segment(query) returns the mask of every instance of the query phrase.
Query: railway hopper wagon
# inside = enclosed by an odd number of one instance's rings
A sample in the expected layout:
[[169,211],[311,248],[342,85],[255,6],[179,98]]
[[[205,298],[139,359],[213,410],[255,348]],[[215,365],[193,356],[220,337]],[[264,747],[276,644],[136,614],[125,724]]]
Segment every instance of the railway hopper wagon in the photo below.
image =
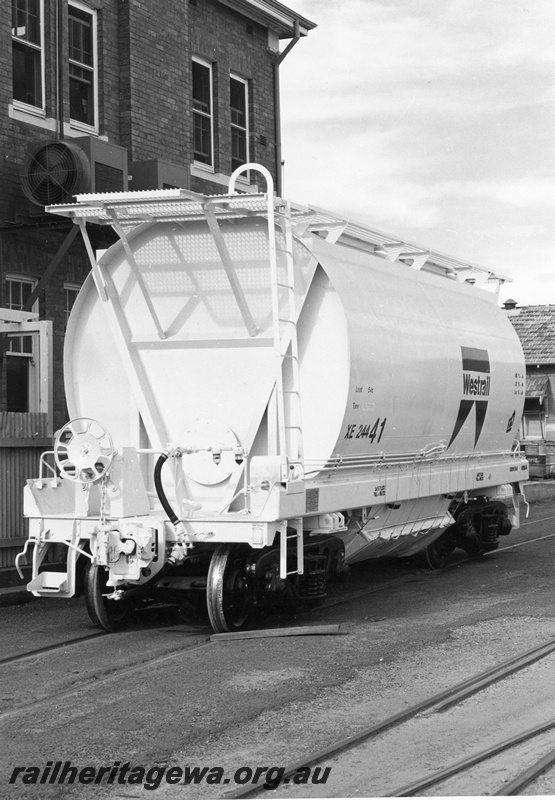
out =
[[[431,567],[442,566],[456,546],[475,556],[496,548],[500,537],[518,525],[521,482],[528,477],[528,464],[514,443],[524,399],[524,362],[517,335],[497,304],[497,290],[503,279],[489,271],[426,250],[314,208],[294,206],[274,196],[267,170],[250,164],[233,173],[227,195],[206,196],[179,189],[79,196],[74,204],[49,208],[80,225],[93,268],[74,305],[67,329],[64,364],[69,421],[55,436],[53,450],[42,455],[37,476],[26,483],[25,508],[33,551],[32,594],[66,598],[83,591],[90,617],[107,631],[121,628],[134,607],[160,602],[182,602],[205,593],[210,622],[216,631],[235,631],[250,625],[261,611],[320,601],[328,582],[362,559],[423,554]],[[88,235],[88,224],[111,225],[120,238],[109,250],[94,254]],[[237,193],[236,181],[246,169],[266,180],[266,192]],[[45,556],[54,547],[57,558]]]

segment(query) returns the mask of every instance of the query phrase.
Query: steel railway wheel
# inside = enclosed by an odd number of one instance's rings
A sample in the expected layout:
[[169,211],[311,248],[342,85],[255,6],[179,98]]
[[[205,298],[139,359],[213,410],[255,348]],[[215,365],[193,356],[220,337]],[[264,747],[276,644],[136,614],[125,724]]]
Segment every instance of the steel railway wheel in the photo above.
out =
[[471,558],[478,558],[482,556],[486,550],[479,531],[480,521],[480,513],[473,514],[469,512],[460,516],[458,523],[463,536],[463,547],[467,554]]
[[428,567],[433,570],[444,568],[448,564],[455,547],[452,531],[449,528],[437,538],[429,545],[425,548],[424,555],[425,560]]
[[108,600],[107,595],[113,590],[106,586],[108,571],[103,567],[89,563],[86,569],[84,590],[87,612],[94,623],[109,632],[114,632],[125,628],[130,618],[131,606],[128,600]]
[[247,558],[249,549],[240,545],[223,544],[218,546],[215,550],[210,563],[207,582],[207,607],[211,624],[215,632],[232,632],[248,629],[252,623],[255,613],[252,581],[247,569]]

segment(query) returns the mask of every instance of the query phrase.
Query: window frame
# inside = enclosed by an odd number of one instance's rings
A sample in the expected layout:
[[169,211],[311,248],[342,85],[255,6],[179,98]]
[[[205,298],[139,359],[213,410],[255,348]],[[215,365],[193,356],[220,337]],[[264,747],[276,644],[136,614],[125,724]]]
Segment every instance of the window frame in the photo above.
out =
[[[81,289],[80,284],[68,282],[64,284],[64,308],[65,318],[64,331],[67,330],[67,326],[69,319],[70,314],[74,304]],[[69,307],[68,306],[69,293],[75,293],[73,301]]]
[[[46,89],[45,70],[45,45],[44,22],[44,0],[37,0],[39,7],[39,21],[40,29],[39,44],[32,43],[13,34],[13,26],[12,29],[12,47],[11,51],[12,59],[12,102],[14,108],[34,115],[44,117],[46,113],[45,93]],[[14,97],[14,79],[13,64],[14,42],[21,44],[40,54],[40,77],[39,81],[41,96],[41,105],[36,105],[27,103]],[[13,17],[14,0],[12,0],[12,23]]]
[[[192,64],[196,63],[208,69],[209,75],[209,89],[210,93],[209,104],[209,113],[205,112],[195,107],[194,84],[194,78],[192,82],[192,102],[193,124],[193,157],[195,166],[211,172],[215,172],[215,154],[214,131],[214,116],[215,112],[214,103],[214,76],[213,63],[199,56],[192,56]],[[195,141],[196,137],[195,130],[196,116],[200,116],[204,119],[209,119],[210,153],[210,161],[201,161],[196,158]],[[193,73],[192,65],[191,69]]]
[[[38,331],[31,333],[7,333],[9,344],[5,352],[6,358],[22,358],[28,361],[28,412],[40,412],[41,401],[40,394],[40,362],[39,351],[40,345]],[[37,285],[37,279],[29,275],[20,273],[7,273],[4,277],[5,291],[4,304],[7,309],[19,311],[23,310],[24,302],[16,303],[12,301],[10,284],[28,285],[32,292]],[[12,350],[12,342],[16,340],[21,340],[21,350]],[[30,339],[30,350],[24,350],[23,339]],[[31,312],[38,313],[38,299],[33,304]]]
[[[90,133],[98,133],[99,127],[98,65],[98,15],[97,10],[75,0],[70,0],[67,7],[68,21],[68,49],[67,54],[70,108],[69,120],[71,128]],[[78,68],[92,73],[93,124],[84,122],[71,117],[71,91],[72,81],[77,78],[70,73],[72,65]],[[92,49],[92,66],[71,58],[70,28],[71,8],[73,8],[91,17]]]
[[[233,145],[233,131],[240,131],[244,132],[245,140],[245,160],[242,164],[249,163],[250,157],[250,91],[249,80],[244,78],[236,73],[230,72],[230,82],[229,86],[230,92],[230,119],[231,141],[231,173],[240,165],[234,166]],[[244,88],[245,113],[245,126],[240,126],[233,122],[232,113],[233,108],[231,104],[231,82],[233,81],[242,84]],[[250,182],[250,173],[245,171],[238,179]]]

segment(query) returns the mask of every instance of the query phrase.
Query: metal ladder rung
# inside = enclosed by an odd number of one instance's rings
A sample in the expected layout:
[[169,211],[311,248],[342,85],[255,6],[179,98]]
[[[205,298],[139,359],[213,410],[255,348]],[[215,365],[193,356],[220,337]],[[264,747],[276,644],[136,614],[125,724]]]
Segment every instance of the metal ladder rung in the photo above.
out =
[[[279,453],[283,460],[282,467],[285,471],[288,458],[302,459],[303,451],[302,421],[299,380],[300,366],[297,336],[297,294],[298,290],[295,265],[295,244],[292,231],[291,209],[288,203],[276,206],[278,210],[275,219],[277,226],[272,239],[270,265],[271,277],[274,352],[276,360],[276,386],[278,434],[279,438],[278,447]],[[302,571],[302,552],[297,553],[297,572]],[[296,525],[300,530],[297,535],[301,537],[298,541],[302,542],[302,521],[297,520]],[[280,572],[285,574],[286,568],[285,563],[281,563]],[[278,265],[277,253],[281,257]],[[299,424],[287,424],[292,421]],[[287,317],[279,316],[287,313]]]
[[[303,574],[304,570],[303,530],[303,522],[302,518],[294,518],[288,521],[292,523],[291,527],[295,527],[295,533],[288,534],[286,529],[282,531],[280,536],[281,540],[280,549],[280,577],[284,578],[289,575],[299,574]],[[297,569],[290,571],[287,570],[287,542],[294,539],[297,543],[297,551],[296,555]]]

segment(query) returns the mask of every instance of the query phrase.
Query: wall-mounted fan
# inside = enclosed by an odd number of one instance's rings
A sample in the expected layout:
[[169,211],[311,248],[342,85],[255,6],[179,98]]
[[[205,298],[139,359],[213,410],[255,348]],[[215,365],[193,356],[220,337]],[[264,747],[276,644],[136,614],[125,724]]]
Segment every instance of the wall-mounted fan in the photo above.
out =
[[73,195],[89,191],[91,178],[91,170],[89,161],[84,151],[76,144],[62,139],[46,143],[41,143],[32,148],[28,154],[21,175],[21,186],[26,197],[33,203],[39,206],[44,206],[72,202]]

